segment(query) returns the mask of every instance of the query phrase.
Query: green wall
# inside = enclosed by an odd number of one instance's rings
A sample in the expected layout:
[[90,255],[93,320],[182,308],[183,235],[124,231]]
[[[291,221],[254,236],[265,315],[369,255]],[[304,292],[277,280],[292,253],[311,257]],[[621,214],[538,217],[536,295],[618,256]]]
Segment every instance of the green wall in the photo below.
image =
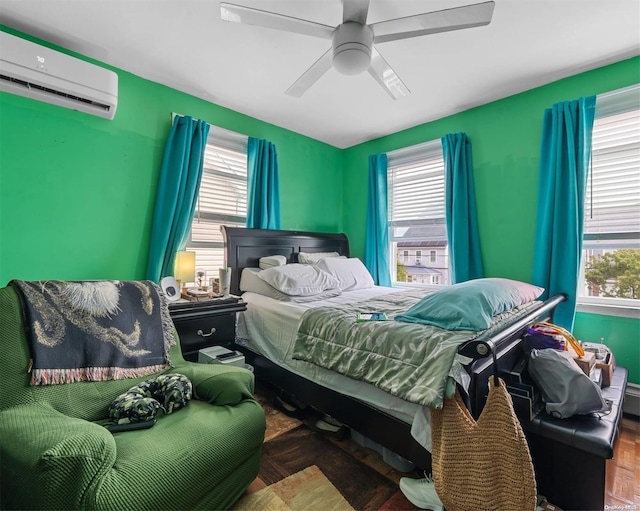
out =
[[[543,111],[556,102],[609,91],[640,82],[640,56],[574,76],[485,105],[352,147],[345,150],[344,173],[345,204],[343,226],[350,239],[353,254],[363,258],[367,189],[361,185],[367,182],[367,156],[439,138],[448,133],[465,132],[471,139],[481,247],[486,276],[496,276],[531,281],[532,277],[539,157]],[[578,313],[576,321],[576,334],[586,340],[598,341],[602,336],[614,350],[619,363],[630,369],[630,381],[640,384],[640,320]]]
[[[172,112],[189,115],[237,132],[273,141],[278,151],[280,169],[282,228],[347,232],[354,255],[363,257],[366,203],[367,156],[442,137],[446,133],[465,131],[472,143],[482,253],[487,275],[531,280],[540,133],[543,110],[558,101],[599,93],[640,82],[640,58],[635,58],[562,80],[511,97],[344,150],[339,149],[113,68],[119,75],[119,104],[115,119],[111,121],[0,92],[0,286],[12,279],[80,279],[103,278],[133,279],[144,277],[158,175]],[[586,341],[604,338],[613,349],[620,364],[630,368],[630,380],[640,384],[640,320],[578,313],[576,320],[576,335]],[[52,46],[1,26],[3,30]]]
[[[165,143],[170,128],[172,112],[193,116],[225,128],[274,142],[278,152],[281,189],[282,229],[342,231],[342,151],[332,146],[238,113],[111,67],[119,76],[119,103],[115,118],[111,121],[2,92],[0,102],[0,286],[13,278],[36,279],[144,278],[157,182]],[[65,51],[42,41],[34,41]],[[7,32],[18,33],[2,26]]]
[[363,256],[367,191],[361,184],[367,180],[369,155],[388,151],[439,138],[448,133],[465,132],[471,140],[482,255],[487,275],[498,275],[526,280],[531,279],[538,178],[538,167],[543,111],[556,102],[604,92],[640,82],[640,56],[619,63],[574,76],[491,103],[346,149],[344,178],[345,204],[343,225],[350,238],[352,249],[356,255]]

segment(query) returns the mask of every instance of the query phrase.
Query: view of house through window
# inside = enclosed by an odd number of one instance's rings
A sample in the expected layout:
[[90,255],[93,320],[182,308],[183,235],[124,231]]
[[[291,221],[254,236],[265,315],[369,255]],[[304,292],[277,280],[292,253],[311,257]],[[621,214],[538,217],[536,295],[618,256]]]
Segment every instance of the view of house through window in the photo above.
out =
[[628,303],[637,307],[640,303],[640,103],[640,86],[631,88],[598,97],[592,139],[592,157],[585,198],[585,215],[582,264],[580,278],[579,301],[583,303],[596,303],[609,302],[614,305]]
[[204,157],[204,166],[198,199],[189,237],[185,250],[196,251],[196,273],[205,272],[204,282],[208,282],[210,277],[217,277],[219,268],[224,267],[224,244],[220,226],[225,225],[241,227],[246,226],[247,206],[247,137],[211,126]]
[[449,255],[446,232],[444,194],[444,161],[440,139],[388,153],[387,173],[388,183],[389,238],[390,242],[392,282],[406,282],[423,284],[450,285],[449,266]]

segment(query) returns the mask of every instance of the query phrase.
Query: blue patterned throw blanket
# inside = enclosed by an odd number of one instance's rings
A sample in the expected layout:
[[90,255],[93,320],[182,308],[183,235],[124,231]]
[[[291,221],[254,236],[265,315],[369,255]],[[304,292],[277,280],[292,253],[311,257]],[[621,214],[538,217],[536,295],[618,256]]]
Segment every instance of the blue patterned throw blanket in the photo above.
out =
[[14,280],[9,283],[16,288],[22,300],[26,330],[32,359],[31,385],[40,385],[68,383],[82,381],[101,381],[145,376],[171,367],[169,349],[174,342],[173,325],[163,293],[157,285],[150,281],[27,281]]

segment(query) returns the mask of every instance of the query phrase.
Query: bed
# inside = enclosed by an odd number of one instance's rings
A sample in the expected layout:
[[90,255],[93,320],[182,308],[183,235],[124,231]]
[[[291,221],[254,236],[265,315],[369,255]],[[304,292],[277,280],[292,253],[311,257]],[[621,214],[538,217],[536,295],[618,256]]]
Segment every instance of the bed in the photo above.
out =
[[[257,379],[268,383],[285,393],[342,422],[366,438],[421,469],[430,470],[431,462],[427,442],[416,440],[428,436],[428,412],[423,404],[406,400],[373,384],[346,376],[302,359],[292,344],[303,319],[312,314],[309,310],[318,306],[329,307],[353,306],[364,302],[360,300],[395,299],[398,289],[377,287],[350,291],[313,302],[283,303],[255,292],[241,292],[240,283],[245,268],[258,268],[260,259],[269,256],[284,256],[287,263],[297,263],[299,254],[334,253],[346,257],[350,256],[348,239],[345,234],[236,228],[223,226],[222,230],[226,248],[226,265],[231,268],[231,292],[244,297],[248,310],[239,316],[237,345],[254,369]],[[476,418],[481,411],[487,394],[490,376],[513,366],[521,355],[520,338],[533,322],[551,319],[554,308],[566,298],[561,294],[547,300],[528,303],[513,314],[508,314],[496,325],[469,340],[457,343],[453,367],[460,370],[454,379],[461,391],[471,412]]]

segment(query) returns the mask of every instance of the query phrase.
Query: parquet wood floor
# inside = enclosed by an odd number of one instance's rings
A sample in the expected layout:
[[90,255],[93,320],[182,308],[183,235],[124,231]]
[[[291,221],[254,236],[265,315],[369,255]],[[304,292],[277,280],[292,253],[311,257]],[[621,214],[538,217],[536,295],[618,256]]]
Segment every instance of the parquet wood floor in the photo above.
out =
[[[607,461],[605,509],[614,510],[635,510],[640,511],[640,421],[637,417],[625,416],[622,421],[621,431],[614,450],[614,458]],[[338,446],[397,485],[400,478],[409,475],[397,471],[382,461],[382,457],[370,449],[362,447],[349,439],[345,441],[331,440]],[[273,394],[269,390],[257,386],[256,396],[269,411],[267,418],[269,436],[276,436],[298,425],[299,421],[289,418],[267,405],[273,398]],[[567,474],[567,477],[580,477],[580,474]]]
[[625,416],[622,422],[621,431],[614,450],[614,458],[607,461],[607,473],[605,506],[612,510],[640,510],[640,422],[637,417]]
[[[640,420],[636,417],[624,416],[620,434],[616,443],[613,459],[607,461],[605,509],[623,511],[640,510]],[[363,448],[352,442],[335,442],[352,455],[398,484],[400,478],[407,475],[399,472],[383,462],[380,456],[372,450]],[[570,477],[580,477],[579,473]]]

